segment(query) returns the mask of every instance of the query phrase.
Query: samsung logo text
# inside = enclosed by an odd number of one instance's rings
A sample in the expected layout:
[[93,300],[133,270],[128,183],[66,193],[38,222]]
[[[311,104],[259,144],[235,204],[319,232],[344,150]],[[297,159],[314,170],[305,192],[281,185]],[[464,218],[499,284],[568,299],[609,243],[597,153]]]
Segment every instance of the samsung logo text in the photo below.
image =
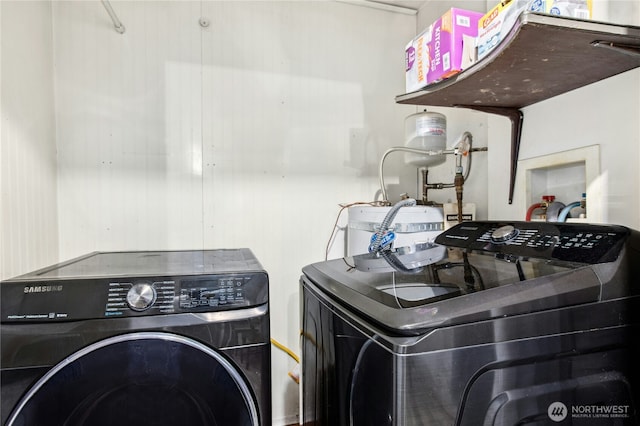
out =
[[36,293],[40,293],[59,292],[63,291],[63,285],[40,285],[36,286],[25,286],[24,288],[24,292],[25,294]]

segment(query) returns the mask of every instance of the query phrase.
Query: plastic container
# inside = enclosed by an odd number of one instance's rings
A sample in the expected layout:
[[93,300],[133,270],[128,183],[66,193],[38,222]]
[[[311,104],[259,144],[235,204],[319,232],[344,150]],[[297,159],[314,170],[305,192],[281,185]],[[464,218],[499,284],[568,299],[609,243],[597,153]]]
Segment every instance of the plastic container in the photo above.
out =
[[[406,147],[415,148],[428,151],[441,151],[446,149],[446,117],[442,114],[435,112],[429,112],[425,111],[408,116],[405,120],[405,133]],[[433,155],[426,155],[407,153],[405,155],[405,163],[419,167],[429,167],[438,165],[444,163],[446,159],[445,154]]]
[[[397,235],[393,244],[395,248],[414,246],[418,243],[431,242],[443,231],[444,219],[442,208],[427,206],[412,206],[399,209],[389,228]],[[367,253],[371,238],[392,207],[356,206],[348,208],[347,255],[350,256]]]

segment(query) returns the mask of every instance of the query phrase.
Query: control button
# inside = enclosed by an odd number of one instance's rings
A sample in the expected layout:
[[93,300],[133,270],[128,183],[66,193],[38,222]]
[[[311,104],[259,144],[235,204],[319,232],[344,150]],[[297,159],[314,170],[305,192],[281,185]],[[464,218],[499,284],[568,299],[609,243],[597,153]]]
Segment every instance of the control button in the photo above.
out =
[[519,232],[514,226],[510,225],[505,225],[493,231],[491,235],[491,240],[496,243],[503,243],[508,241],[518,236]]
[[156,299],[156,292],[152,285],[145,283],[140,283],[133,285],[127,294],[127,303],[130,308],[135,311],[143,311],[152,306]]

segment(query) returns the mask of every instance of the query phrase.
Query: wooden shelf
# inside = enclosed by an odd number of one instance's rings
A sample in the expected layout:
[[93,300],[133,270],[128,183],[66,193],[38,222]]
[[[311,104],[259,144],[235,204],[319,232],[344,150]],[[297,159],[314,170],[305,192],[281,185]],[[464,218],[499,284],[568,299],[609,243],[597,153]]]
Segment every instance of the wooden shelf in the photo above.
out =
[[530,12],[523,12],[509,33],[489,55],[457,75],[414,92],[397,96],[396,103],[405,104],[469,108],[508,117],[512,123],[511,142],[511,175],[508,202],[512,203],[523,119],[522,108],[627,71],[640,66],[640,27],[574,19]]

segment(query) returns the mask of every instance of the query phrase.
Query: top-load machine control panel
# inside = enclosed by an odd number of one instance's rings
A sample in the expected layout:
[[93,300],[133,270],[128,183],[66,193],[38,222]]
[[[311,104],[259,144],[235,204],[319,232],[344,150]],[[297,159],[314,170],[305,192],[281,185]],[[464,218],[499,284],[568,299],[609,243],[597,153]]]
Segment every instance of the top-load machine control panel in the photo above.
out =
[[500,253],[509,256],[522,256],[582,263],[601,263],[615,260],[625,239],[631,234],[628,229],[620,226],[602,225],[590,225],[532,222],[505,223],[497,222],[466,222],[439,236],[436,240],[438,244],[466,249]]

